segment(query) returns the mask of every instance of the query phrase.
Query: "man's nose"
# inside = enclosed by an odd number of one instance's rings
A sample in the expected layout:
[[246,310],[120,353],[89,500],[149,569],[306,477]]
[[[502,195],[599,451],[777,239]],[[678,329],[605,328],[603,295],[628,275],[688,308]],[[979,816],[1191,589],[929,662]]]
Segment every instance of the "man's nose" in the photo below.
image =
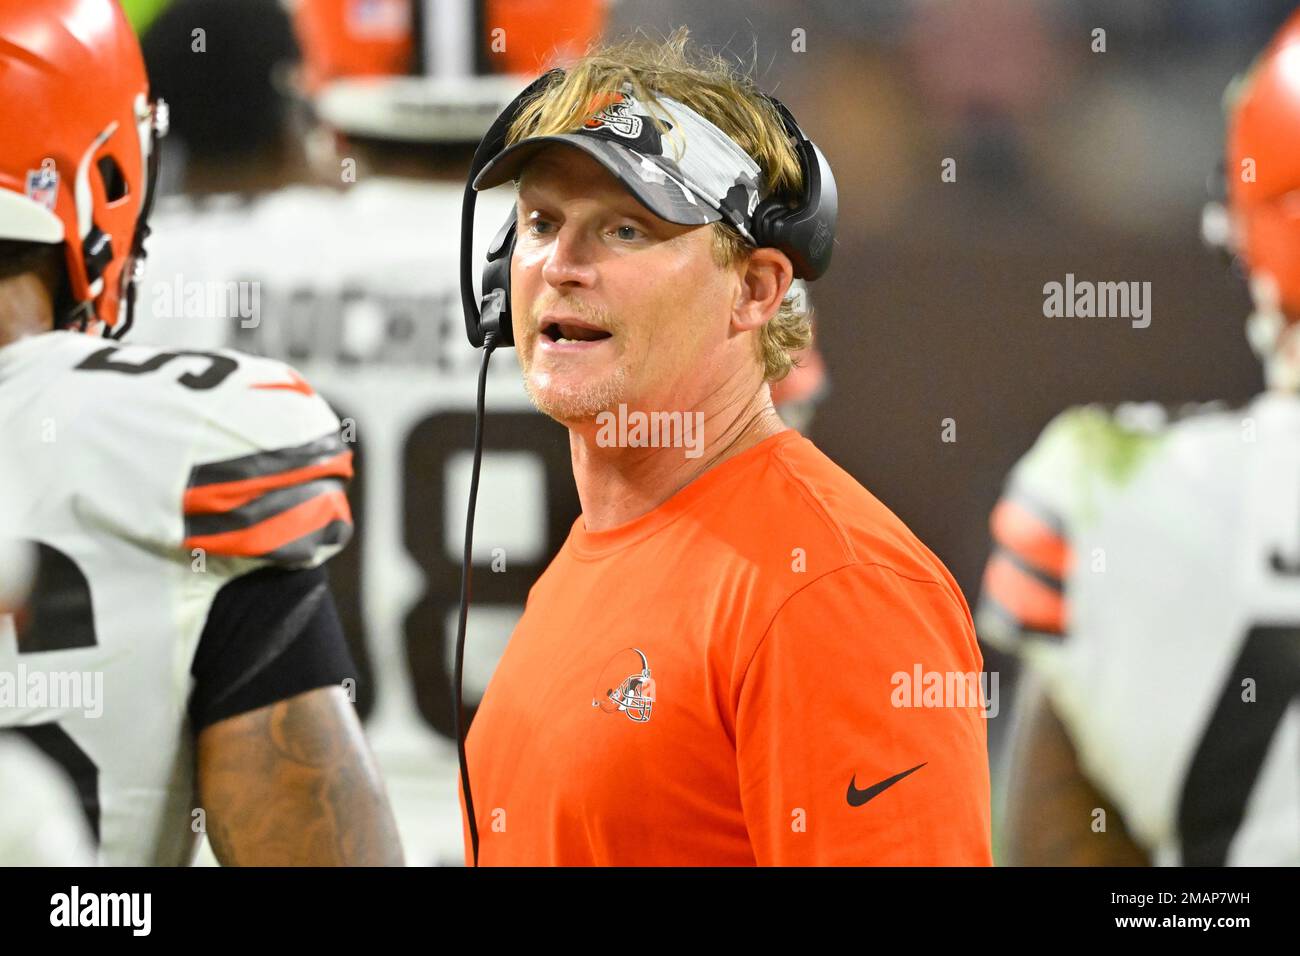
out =
[[590,287],[595,279],[594,259],[594,238],[585,231],[574,226],[560,227],[543,267],[543,276],[546,282],[553,287],[570,286]]

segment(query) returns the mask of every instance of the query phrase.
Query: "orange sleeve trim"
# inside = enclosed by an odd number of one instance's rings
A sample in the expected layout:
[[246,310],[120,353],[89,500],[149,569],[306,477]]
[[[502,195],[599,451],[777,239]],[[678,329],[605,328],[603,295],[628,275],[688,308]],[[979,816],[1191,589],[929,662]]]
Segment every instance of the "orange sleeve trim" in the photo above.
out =
[[353,476],[352,451],[346,451],[322,463],[280,473],[218,484],[193,487],[186,490],[183,500],[183,513],[187,516],[222,513],[234,510],[270,491],[331,476],[349,479]]
[[997,504],[990,518],[990,526],[994,540],[1032,566],[1061,581],[1066,578],[1071,562],[1071,549],[1065,538],[1040,517],[1013,499],[1004,498]]
[[240,557],[257,557],[269,555],[287,545],[316,533],[336,521],[351,524],[351,510],[345,494],[340,490],[322,494],[250,527],[236,531],[187,538],[183,545],[188,549],[200,549],[225,556]]
[[1065,631],[1066,606],[1064,595],[1017,566],[1005,555],[994,555],[986,569],[983,586],[987,595],[1010,614],[1020,626],[1026,629],[1059,634]]

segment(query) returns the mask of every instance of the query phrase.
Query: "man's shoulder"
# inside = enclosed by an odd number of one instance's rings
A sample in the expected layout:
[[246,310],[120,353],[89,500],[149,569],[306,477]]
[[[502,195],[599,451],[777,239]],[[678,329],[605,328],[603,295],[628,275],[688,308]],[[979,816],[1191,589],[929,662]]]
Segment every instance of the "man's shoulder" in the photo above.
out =
[[1162,468],[1166,478],[1193,480],[1205,477],[1203,465],[1188,469],[1186,463],[1240,457],[1231,453],[1251,437],[1249,412],[1230,409],[1222,403],[1191,404],[1173,408],[1150,402],[1109,405],[1094,404],[1069,408],[1050,421],[1028,452],[1015,464],[1007,479],[1007,493],[1032,499],[1067,526],[1076,527],[1092,523],[1105,502],[1131,494],[1152,467]]
[[766,563],[756,563],[744,592],[755,627],[741,636],[738,657],[746,671],[762,646],[772,648],[773,634],[786,663],[797,658],[812,667],[835,668],[812,661],[828,646],[837,647],[860,665],[863,653],[873,660],[897,654],[930,654],[962,671],[978,670],[982,666],[966,599],[946,567],[886,505],[805,437],[780,443],[748,494],[737,495],[728,521],[745,529],[737,534],[744,541],[763,541]]
[[854,567],[883,569],[900,579],[957,588],[946,568],[904,522],[863,485],[804,436],[781,444],[772,455],[774,467],[768,470],[766,495],[783,506],[767,508],[759,519],[766,526],[762,532],[807,539],[809,548],[827,549],[830,562],[824,571]]
[[319,554],[321,542],[336,551],[351,527],[341,488],[351,474],[351,454],[335,413],[301,376],[284,363],[223,349],[203,352],[121,344],[76,333],[51,332],[17,344],[1,356],[11,375],[0,376],[0,419],[11,453],[0,474],[33,498],[81,503],[79,507],[108,515],[100,524],[167,550],[202,548],[214,557],[258,558],[273,554],[297,562]]
[[[1191,522],[1202,529],[1196,541],[1210,549],[1210,526],[1203,518],[1212,511],[1233,507],[1240,498],[1247,451],[1255,441],[1258,425],[1262,442],[1271,422],[1258,401],[1251,408],[1235,410],[1221,402],[1164,406],[1153,402],[1097,403],[1069,408],[1055,416],[1011,469],[988,521],[993,547],[985,570],[977,615],[981,637],[1005,650],[1029,649],[1040,661],[1060,648],[1079,603],[1077,567],[1093,567],[1106,548],[1094,548],[1100,536],[1116,551],[1163,549],[1164,559],[1151,566],[1169,568],[1187,564],[1186,529]],[[1139,593],[1125,588],[1104,600],[1150,600],[1157,593],[1149,589]],[[1091,555],[1093,563],[1077,561],[1077,555]],[[1225,530],[1236,525],[1228,519],[1217,526]],[[1089,583],[1104,581],[1094,574]]]
[[182,446],[203,455],[206,443],[214,446],[212,453],[262,450],[306,443],[340,427],[331,409],[295,369],[281,362],[228,349],[196,350],[119,342],[71,332],[51,332],[23,342],[9,392],[23,399],[23,416],[37,414],[74,425],[84,451],[100,436],[113,436],[117,444]]

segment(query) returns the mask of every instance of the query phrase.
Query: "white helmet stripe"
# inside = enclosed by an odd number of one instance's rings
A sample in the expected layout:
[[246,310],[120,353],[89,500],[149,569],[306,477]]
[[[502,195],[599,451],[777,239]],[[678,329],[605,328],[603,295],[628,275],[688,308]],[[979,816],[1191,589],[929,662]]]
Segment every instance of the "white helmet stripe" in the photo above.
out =
[[119,123],[115,120],[106,127],[95,139],[79,161],[75,181],[75,198],[78,220],[78,230],[80,238],[86,239],[93,225],[93,198],[91,194],[89,175],[89,168],[94,155],[107,139],[116,131]]

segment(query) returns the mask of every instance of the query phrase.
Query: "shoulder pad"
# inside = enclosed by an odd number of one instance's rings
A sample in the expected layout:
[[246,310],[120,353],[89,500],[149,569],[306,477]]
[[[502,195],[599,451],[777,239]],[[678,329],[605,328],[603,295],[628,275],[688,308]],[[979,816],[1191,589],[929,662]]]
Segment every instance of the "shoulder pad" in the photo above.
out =
[[294,369],[279,362],[222,351],[240,362],[240,367],[203,405],[204,424],[195,448],[183,501],[185,547],[221,557],[262,559],[289,566],[315,566],[341,549],[352,534],[351,514],[345,492],[352,473],[352,452],[341,434],[339,420],[327,404]]
[[1161,406],[1147,403],[1120,405],[1111,411],[1098,404],[1066,410],[1048,424],[1030,451],[1014,467],[989,521],[993,547],[983,580],[977,618],[980,634],[996,645],[1009,646],[1025,634],[1060,638],[1068,629],[1069,607],[1065,586],[1073,561],[1070,533],[1093,519],[1103,486],[1126,483],[1166,434],[1169,418]]

